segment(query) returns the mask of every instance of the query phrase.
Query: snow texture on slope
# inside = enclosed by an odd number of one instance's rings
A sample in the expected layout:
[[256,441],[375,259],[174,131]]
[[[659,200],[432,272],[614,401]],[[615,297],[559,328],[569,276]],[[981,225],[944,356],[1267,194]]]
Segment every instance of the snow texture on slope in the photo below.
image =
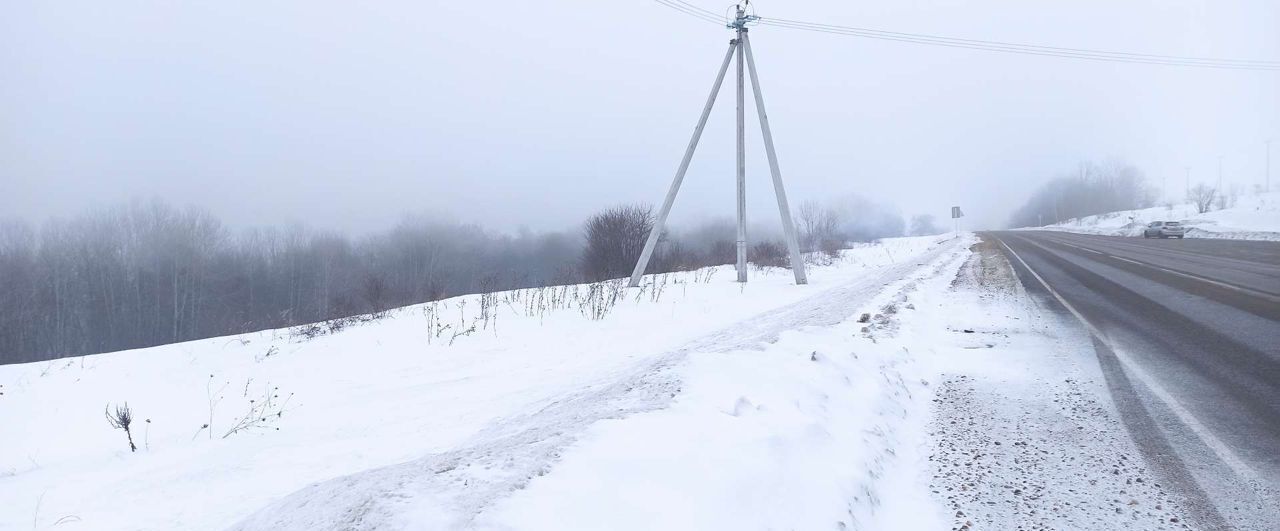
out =
[[[763,313],[697,339],[681,347],[642,361],[570,392],[539,408],[495,421],[458,448],[396,465],[370,470],[313,485],[261,509],[233,529],[383,529],[509,527],[500,517],[481,519],[481,515],[506,498],[532,485],[541,486],[543,476],[558,477],[561,459],[593,427],[605,420],[633,419],[636,415],[671,407],[673,399],[683,391],[691,353],[703,357],[756,348],[777,342],[782,333],[804,327],[828,327],[848,319],[888,286],[937,269],[938,262],[963,250],[963,242],[957,240],[938,245],[907,262],[899,262],[785,307]],[[590,470],[550,499],[575,508],[590,508],[618,500],[591,483],[602,478],[616,486],[627,483],[630,478],[610,476]],[[557,522],[569,516],[559,512],[551,520],[516,519],[520,529],[558,528]],[[661,441],[679,440],[684,446],[698,442],[680,438],[682,433],[659,430],[643,434],[656,446]],[[703,508],[724,518],[745,508],[714,505]],[[732,406],[740,414],[757,407],[749,398]],[[628,527],[644,520],[613,520],[611,528]],[[696,477],[686,475],[669,477],[670,481],[687,484]],[[698,519],[686,514],[685,526],[696,528]],[[840,500],[837,513],[845,512],[850,500]],[[623,426],[635,426],[635,420],[628,420]],[[730,478],[732,471],[716,470]],[[864,467],[849,468],[855,473]]]
[[1211,238],[1280,241],[1280,192],[1239,197],[1238,204],[1232,207],[1199,214],[1191,203],[1181,203],[1136,210],[1114,212],[1064,221],[1030,230],[1054,230],[1077,233],[1133,237],[1142,235],[1143,228],[1152,221],[1180,221],[1187,227],[1187,238]]

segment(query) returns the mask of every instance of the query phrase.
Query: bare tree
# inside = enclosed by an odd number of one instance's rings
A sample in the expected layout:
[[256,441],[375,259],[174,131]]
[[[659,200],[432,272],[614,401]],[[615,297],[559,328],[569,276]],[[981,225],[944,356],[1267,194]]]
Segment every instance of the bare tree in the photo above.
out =
[[581,260],[581,269],[587,280],[596,281],[620,277],[630,273],[638,260],[646,240],[653,226],[652,208],[647,205],[626,205],[611,208],[590,217],[584,226],[584,233],[586,245]]
[[802,249],[806,252],[811,252],[821,249],[828,252],[833,248],[838,249],[842,239],[839,235],[840,217],[836,210],[825,206],[814,200],[807,200],[801,204],[798,210]]
[[[460,294],[581,282],[623,276],[631,271],[653,223],[648,206],[620,206],[590,217],[583,232],[496,234],[477,226],[423,218],[408,218],[391,230],[359,239],[300,227],[251,229],[233,235],[211,214],[197,209],[179,209],[158,201],[139,201],[46,223],[37,228],[15,223],[0,223],[0,364],[36,361],[149,346],[258,330],[323,323]],[[664,233],[651,268],[657,273],[734,262],[734,223],[719,220],[701,224],[682,234]],[[813,234],[835,233],[830,211],[813,227]]]
[[1070,219],[1110,212],[1151,207],[1154,203],[1154,194],[1146,183],[1142,172],[1135,167],[1116,161],[1103,164],[1083,163],[1078,170],[1051,180],[1045,184],[1021,207],[1012,215],[1011,226],[1038,226],[1042,222],[1060,222]]
[[1194,203],[1199,213],[1205,213],[1210,210],[1217,193],[1215,188],[1203,184],[1199,184],[1188,191],[1188,200]]

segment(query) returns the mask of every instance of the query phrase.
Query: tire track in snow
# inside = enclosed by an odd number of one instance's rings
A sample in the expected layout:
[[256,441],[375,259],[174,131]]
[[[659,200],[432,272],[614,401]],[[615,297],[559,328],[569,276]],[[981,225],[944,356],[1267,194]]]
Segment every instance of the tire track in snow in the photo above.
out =
[[849,318],[870,303],[878,294],[936,273],[948,256],[965,248],[967,239],[951,239],[903,263],[885,267],[870,276],[845,283],[786,306],[746,319],[608,376],[523,415],[496,420],[457,449],[398,464],[376,468],[314,484],[267,505],[234,526],[232,530],[273,530],[470,528],[475,517],[497,500],[525,486],[530,479],[549,473],[563,451],[596,421],[621,418],[666,407],[681,390],[677,368],[690,352],[727,352],[775,342],[782,332],[808,326],[831,326]]

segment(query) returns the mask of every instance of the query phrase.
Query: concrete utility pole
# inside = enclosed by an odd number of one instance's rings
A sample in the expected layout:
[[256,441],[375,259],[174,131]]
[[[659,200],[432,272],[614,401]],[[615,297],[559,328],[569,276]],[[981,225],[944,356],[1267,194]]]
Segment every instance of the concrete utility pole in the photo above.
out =
[[1185,179],[1184,192],[1188,197],[1190,194],[1190,166],[1184,166],[1185,174]]
[[731,61],[737,56],[737,87],[736,132],[737,154],[736,162],[737,244],[736,255],[737,281],[747,282],[747,243],[745,217],[745,71],[749,72],[762,133],[792,269],[796,284],[807,284],[804,265],[783,184],[748,35],[747,25],[757,21],[758,17],[747,13],[748,1],[737,6],[735,19],[726,26],[736,31],[736,38],[731,41],[709,96],[685,153],[629,281],[629,287],[638,287],[650,260],[691,161]]
[[1270,177],[1270,164],[1271,156],[1270,147],[1272,140],[1266,140],[1266,153],[1265,180],[1264,191],[1269,193]]
[[[747,282],[747,245],[746,222],[745,165],[745,105],[744,52],[743,40],[746,35],[745,25],[738,25],[737,30],[737,40],[736,91],[736,196],[737,223],[736,258],[737,282]],[[745,14],[741,5],[736,8],[736,20],[742,20]]]

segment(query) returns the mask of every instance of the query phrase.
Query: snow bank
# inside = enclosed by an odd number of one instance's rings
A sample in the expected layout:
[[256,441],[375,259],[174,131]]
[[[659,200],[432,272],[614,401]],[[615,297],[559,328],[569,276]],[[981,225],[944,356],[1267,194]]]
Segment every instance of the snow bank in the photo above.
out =
[[1280,240],[1280,191],[1266,194],[1242,196],[1234,207],[1200,214],[1192,203],[1178,204],[1104,214],[1069,220],[1061,223],[1032,229],[1037,230],[1054,230],[1079,233],[1120,236],[1141,236],[1143,227],[1151,221],[1180,221],[1188,227],[1187,238],[1217,238],[1259,240]]
[[[789,329],[836,324],[894,283],[964,250],[965,241],[908,237],[850,250],[835,265],[812,268],[809,286],[792,286],[788,270],[757,271],[748,285],[735,284],[729,267],[648,278],[646,290],[621,290],[623,298],[601,315],[588,301],[618,294],[611,285],[579,286],[576,293],[529,290],[496,294],[496,300],[470,296],[396,310],[388,318],[308,340],[278,330],[57,361],[0,367],[0,528],[117,529],[208,529],[273,521],[284,527],[308,528],[349,525],[340,518],[367,516],[392,527],[414,521],[414,528],[496,525],[527,508],[512,492],[553,493],[529,478],[582,477],[561,454],[585,433],[607,450],[619,436],[652,422],[665,436],[630,444],[650,448],[649,462],[683,463],[664,469],[692,482],[710,475],[684,466],[702,458],[700,441],[743,450],[728,457],[762,465],[737,479],[764,478],[785,468],[800,472],[787,490],[742,487],[750,512],[787,514],[784,504],[767,505],[764,494],[789,492],[822,471],[820,456],[849,452],[842,464],[866,464],[876,450],[854,450],[846,444],[876,437],[874,419],[893,409],[893,381],[867,392],[870,379],[892,377],[890,358],[872,356],[862,361],[838,358],[842,329],[791,338]],[[129,453],[123,433],[110,429],[100,408],[126,402],[134,410],[137,453]],[[270,396],[284,408],[249,431],[224,436],[248,411]],[[825,505],[824,522],[838,521],[828,504],[850,492],[847,487],[810,502]],[[875,476],[875,468],[843,469],[833,482]],[[847,406],[860,409],[823,429],[821,419]],[[296,511],[295,500],[329,502]],[[730,402],[703,399],[713,393],[736,395]],[[816,361],[807,361],[818,345],[829,345]],[[701,492],[713,495],[719,485],[709,481]],[[413,493],[399,500],[381,494]]]
[[907,294],[928,283],[946,285],[966,255],[967,237],[947,252],[858,302],[858,306],[875,316],[862,323],[854,314],[832,326],[806,327],[784,332],[776,342],[754,348],[691,353],[682,373],[682,391],[670,407],[621,420],[597,423],[570,448],[552,473],[536,479],[477,518],[476,529],[940,529],[947,527],[923,485],[924,405],[931,393],[903,340],[893,340],[897,312],[906,312]]

